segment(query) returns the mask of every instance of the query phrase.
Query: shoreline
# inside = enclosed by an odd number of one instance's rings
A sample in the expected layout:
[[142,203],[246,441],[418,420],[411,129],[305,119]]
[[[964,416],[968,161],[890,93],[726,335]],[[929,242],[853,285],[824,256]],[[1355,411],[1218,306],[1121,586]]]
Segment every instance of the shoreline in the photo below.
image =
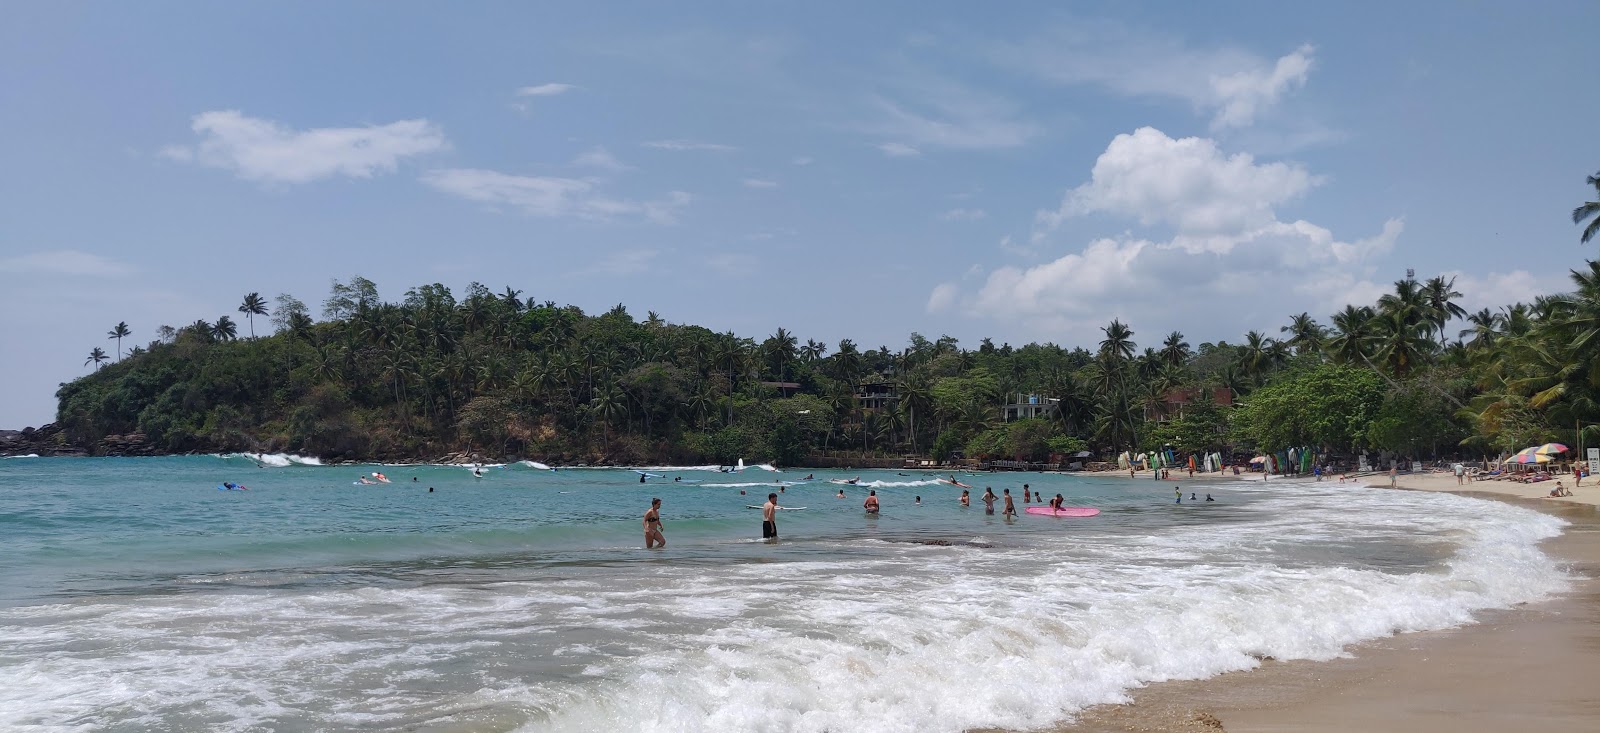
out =
[[1573,498],[1545,499],[1552,483],[1528,485],[1479,482],[1457,486],[1452,474],[1423,474],[1407,477],[1395,490],[1434,491],[1504,502],[1558,516],[1571,524],[1540,547],[1577,577],[1572,592],[1544,601],[1480,613],[1475,624],[1439,631],[1403,634],[1356,644],[1347,649],[1350,656],[1326,662],[1266,660],[1259,668],[1204,679],[1162,682],[1131,691],[1128,704],[1097,706],[1079,714],[1075,721],[1050,729],[1056,733],[1181,733],[1191,731],[1242,733],[1344,733],[1348,731],[1399,731],[1425,733],[1526,729],[1557,733],[1594,731],[1600,715],[1593,701],[1592,679],[1600,675],[1600,483],[1578,487]]

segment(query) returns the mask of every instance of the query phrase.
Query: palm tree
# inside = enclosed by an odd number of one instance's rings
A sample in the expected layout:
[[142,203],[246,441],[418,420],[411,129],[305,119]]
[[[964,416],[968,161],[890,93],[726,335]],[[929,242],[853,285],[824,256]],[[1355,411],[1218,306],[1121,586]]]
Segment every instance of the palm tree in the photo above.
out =
[[795,352],[797,340],[791,333],[780,327],[769,339],[767,343],[768,356],[774,369],[774,374],[781,381],[786,379],[788,365],[795,360]]
[[1133,334],[1132,330],[1118,319],[1115,319],[1101,329],[1106,336],[1100,343],[1100,350],[1102,354],[1109,355],[1118,360],[1126,360],[1131,358],[1134,352],[1135,345],[1131,338]]
[[1246,334],[1246,343],[1241,358],[1240,366],[1247,375],[1259,385],[1266,371],[1272,366],[1274,361],[1273,354],[1274,341],[1258,331],[1252,330]]
[[1370,349],[1369,343],[1373,335],[1373,325],[1376,315],[1371,307],[1347,305],[1345,309],[1332,317],[1334,328],[1333,334],[1325,343],[1325,347],[1336,362],[1349,363],[1362,361]]
[[85,365],[93,364],[97,370],[102,362],[109,360],[111,358],[99,347],[94,347],[86,360]]
[[1165,339],[1160,353],[1161,359],[1165,364],[1172,366],[1181,366],[1188,361],[1191,354],[1189,344],[1184,340],[1184,336],[1181,332],[1173,331]]
[[131,331],[126,322],[119,322],[115,327],[108,332],[108,339],[115,339],[117,342],[117,359],[119,362],[122,356],[121,339],[131,335]]
[[258,315],[267,316],[268,312],[265,301],[256,291],[246,295],[237,310],[246,315],[250,325],[251,339],[255,338],[253,327],[253,316]]
[[212,335],[216,340],[223,341],[235,340],[237,334],[236,325],[228,316],[225,315],[220,317],[216,323],[210,327]]
[[1290,346],[1294,347],[1296,354],[1303,354],[1321,349],[1323,340],[1325,336],[1324,330],[1306,311],[1292,317],[1289,324],[1280,328],[1280,333],[1289,333],[1290,337],[1286,343]]
[[[1583,231],[1580,242],[1586,244],[1600,232],[1600,200],[1583,203],[1572,211],[1573,224],[1580,224],[1586,219],[1592,219]],[[1597,197],[1600,197],[1600,174],[1587,176],[1586,183],[1596,189]]]
[[1451,278],[1447,281],[1440,275],[1427,281],[1424,291],[1434,330],[1438,333],[1440,341],[1443,342],[1446,323],[1451,320],[1465,317],[1468,312],[1454,301],[1463,295],[1453,289],[1455,278]]
[[1458,337],[1464,339],[1471,335],[1472,339],[1466,343],[1468,347],[1474,349],[1487,349],[1492,347],[1500,334],[1498,329],[1501,323],[1501,317],[1486,307],[1477,312],[1466,316],[1467,321],[1472,327],[1459,331]]
[[813,363],[821,359],[826,353],[828,348],[825,343],[810,339],[808,339],[805,345],[799,349],[800,357],[803,362],[808,364]]

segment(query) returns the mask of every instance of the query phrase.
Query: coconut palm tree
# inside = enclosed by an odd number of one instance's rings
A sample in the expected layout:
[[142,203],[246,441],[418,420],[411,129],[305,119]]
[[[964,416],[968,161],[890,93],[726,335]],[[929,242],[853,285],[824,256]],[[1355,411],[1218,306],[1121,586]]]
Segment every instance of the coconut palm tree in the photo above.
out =
[[237,310],[247,316],[250,327],[251,339],[255,338],[253,327],[253,316],[258,315],[267,316],[268,312],[265,301],[256,291],[246,295]]
[[1117,319],[1113,319],[1109,324],[1101,329],[1106,336],[1100,343],[1100,350],[1101,354],[1109,355],[1118,360],[1126,360],[1132,358],[1136,344],[1131,340],[1134,331]]
[[85,362],[85,365],[93,364],[97,370],[100,367],[101,363],[111,358],[99,347],[94,347]]
[[805,346],[801,347],[799,351],[801,360],[805,363],[810,364],[815,362],[824,357],[827,352],[828,348],[825,343],[810,339],[808,339]]
[[1184,340],[1184,336],[1181,332],[1173,331],[1164,340],[1160,354],[1161,360],[1166,364],[1172,366],[1181,366],[1186,363],[1191,355],[1189,344]]
[[1467,316],[1467,311],[1455,302],[1462,294],[1454,290],[1455,277],[1447,281],[1442,275],[1428,280],[1423,289],[1433,327],[1442,343],[1445,338],[1445,328],[1448,321]]
[[1501,317],[1486,307],[1465,317],[1470,327],[1459,332],[1458,338],[1464,339],[1471,338],[1466,345],[1471,349],[1478,350],[1491,348],[1500,334]]
[[1361,363],[1370,349],[1370,342],[1374,334],[1374,321],[1377,315],[1371,307],[1347,305],[1344,310],[1332,316],[1333,333],[1324,343],[1330,357],[1341,363]]
[[230,341],[235,339],[237,335],[236,325],[228,316],[224,315],[219,318],[211,328],[212,336],[219,341]]
[[1297,355],[1320,350],[1325,336],[1324,329],[1306,311],[1292,317],[1289,324],[1280,328],[1280,333],[1289,333],[1290,337],[1285,344],[1294,348]]
[[767,355],[775,376],[781,381],[786,379],[788,366],[794,361],[797,341],[793,334],[780,327],[769,339],[766,345]]
[[122,354],[121,341],[123,338],[131,335],[131,330],[125,322],[119,322],[115,327],[108,332],[108,339],[115,339],[117,342],[117,360],[120,361]]
[[[1583,203],[1572,211],[1572,219],[1574,224],[1580,224],[1587,219],[1592,219],[1584,229],[1581,236],[1581,243],[1588,243],[1600,230],[1600,200]],[[1596,190],[1597,199],[1600,199],[1600,174],[1587,176],[1586,183]]]

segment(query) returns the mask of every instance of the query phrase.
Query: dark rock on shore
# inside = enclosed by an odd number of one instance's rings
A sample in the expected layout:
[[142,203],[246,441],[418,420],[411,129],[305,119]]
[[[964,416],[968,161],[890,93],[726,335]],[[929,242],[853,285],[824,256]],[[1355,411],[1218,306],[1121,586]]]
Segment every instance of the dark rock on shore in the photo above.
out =
[[0,430],[0,456],[23,456],[28,455],[51,456],[81,456],[88,455],[89,451],[82,447],[70,444],[64,431],[58,425],[51,423],[36,428],[27,427],[22,430]]

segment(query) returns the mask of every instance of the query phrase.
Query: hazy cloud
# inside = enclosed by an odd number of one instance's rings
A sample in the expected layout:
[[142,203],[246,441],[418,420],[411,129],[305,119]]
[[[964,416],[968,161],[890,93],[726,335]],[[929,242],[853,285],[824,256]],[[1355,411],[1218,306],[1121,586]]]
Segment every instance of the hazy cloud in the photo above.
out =
[[234,109],[201,113],[193,118],[192,129],[201,139],[195,146],[169,146],[160,152],[171,159],[232,171],[242,179],[277,184],[302,183],[338,176],[362,178],[396,170],[401,159],[445,149],[448,144],[440,128],[426,119],[404,120],[383,125],[295,130],[274,121],[249,117]]
[[888,142],[875,146],[883,153],[892,157],[915,157],[921,155],[921,151],[915,148],[905,144],[896,142]]
[[574,85],[562,83],[546,83],[541,85],[521,87],[515,91],[515,96],[522,97],[551,96],[562,94],[576,88]]
[[16,274],[39,275],[59,275],[97,277],[115,277],[129,274],[135,270],[128,265],[97,255],[74,250],[55,250],[38,252],[12,257],[0,258],[0,272]]
[[641,144],[646,147],[674,151],[698,151],[721,152],[733,152],[738,149],[734,146],[712,143],[678,139],[666,140],[648,141]]
[[443,169],[426,172],[420,180],[425,184],[445,193],[497,207],[507,207],[531,216],[550,218],[570,217],[595,220],[637,217],[660,223],[673,223],[677,212],[691,200],[690,194],[678,191],[670,192],[663,200],[640,202],[613,198],[602,195],[593,181],[559,177],[521,176],[480,169]]
[[747,178],[742,181],[743,185],[748,188],[759,189],[769,189],[778,187],[779,183],[775,181],[763,179]]

